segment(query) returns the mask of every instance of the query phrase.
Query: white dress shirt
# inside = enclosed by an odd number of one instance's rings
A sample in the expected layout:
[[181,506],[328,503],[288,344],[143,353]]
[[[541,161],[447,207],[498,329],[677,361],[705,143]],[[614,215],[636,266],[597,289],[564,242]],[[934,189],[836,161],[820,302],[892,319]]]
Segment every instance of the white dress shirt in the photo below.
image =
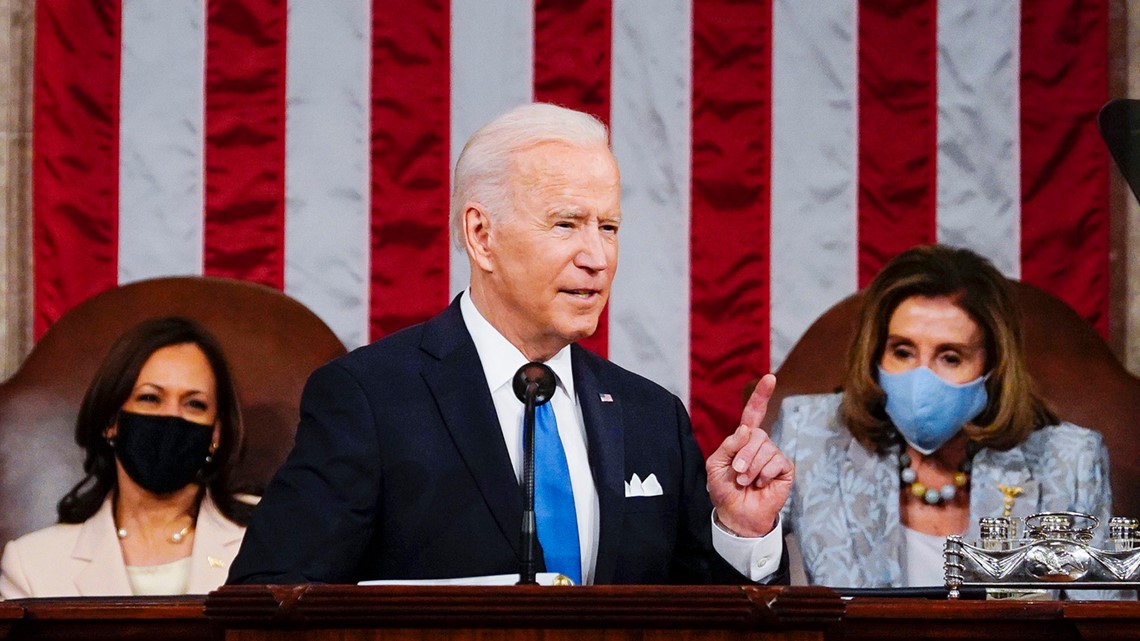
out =
[[[582,563],[582,580],[584,584],[592,584],[599,534],[599,511],[598,498],[588,460],[584,422],[574,389],[570,349],[568,345],[546,362],[556,375],[557,386],[551,402],[567,461],[575,506]],[[521,482],[523,469],[523,424],[524,406],[513,393],[512,380],[518,369],[530,361],[485,319],[472,302],[469,290],[463,293],[460,305],[464,321],[476,347],[492,397],[516,477]]]
[[[566,346],[545,363],[556,374],[557,386],[551,401],[568,463],[575,506],[582,563],[582,584],[593,584],[599,534],[599,508],[598,497],[587,455],[588,445],[583,418],[574,387],[570,347]],[[512,380],[518,369],[530,361],[489,323],[473,303],[469,289],[463,293],[460,303],[462,317],[475,345],[485,375],[516,476],[521,484],[523,460],[523,405],[514,394]],[[710,513],[710,522],[715,550],[740,572],[755,581],[762,581],[777,569],[782,551],[781,528],[777,527],[768,535],[757,539],[737,537],[725,531],[714,523]]]

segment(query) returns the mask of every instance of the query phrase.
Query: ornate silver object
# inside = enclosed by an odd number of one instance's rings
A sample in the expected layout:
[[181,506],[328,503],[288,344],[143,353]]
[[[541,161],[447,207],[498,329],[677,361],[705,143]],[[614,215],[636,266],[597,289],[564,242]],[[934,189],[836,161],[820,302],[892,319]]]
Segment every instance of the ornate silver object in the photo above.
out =
[[959,535],[949,536],[944,549],[944,576],[950,599],[959,598],[961,587],[980,587],[1009,590],[1074,589],[1134,589],[1140,587],[1140,534],[1137,518],[1112,517],[1103,536],[1098,537],[1099,520],[1094,516],[1072,512],[1045,512],[1026,517],[1023,524],[1008,516],[982,518],[979,522],[979,541],[967,544]]

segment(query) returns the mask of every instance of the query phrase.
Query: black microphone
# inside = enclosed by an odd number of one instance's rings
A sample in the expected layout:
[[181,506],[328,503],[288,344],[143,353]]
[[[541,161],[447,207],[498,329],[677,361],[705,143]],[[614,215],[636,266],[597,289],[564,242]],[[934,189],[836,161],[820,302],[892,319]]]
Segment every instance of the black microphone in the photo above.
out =
[[524,404],[523,440],[524,448],[524,466],[523,477],[524,499],[524,511],[521,529],[521,544],[523,555],[520,566],[520,574],[519,585],[536,585],[536,573],[535,566],[537,534],[535,511],[534,442],[535,438],[535,408],[550,401],[555,390],[556,380],[554,373],[546,364],[535,362],[530,362],[521,367],[513,378],[512,385],[514,393]]

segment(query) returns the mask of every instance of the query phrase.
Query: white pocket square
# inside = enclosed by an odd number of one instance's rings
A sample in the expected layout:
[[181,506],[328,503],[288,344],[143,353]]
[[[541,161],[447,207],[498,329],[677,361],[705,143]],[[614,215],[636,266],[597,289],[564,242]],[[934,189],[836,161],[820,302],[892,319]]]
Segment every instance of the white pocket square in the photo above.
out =
[[655,475],[651,473],[643,480],[635,473],[630,480],[625,482],[625,495],[627,498],[634,497],[642,497],[659,496],[663,494],[662,488]]

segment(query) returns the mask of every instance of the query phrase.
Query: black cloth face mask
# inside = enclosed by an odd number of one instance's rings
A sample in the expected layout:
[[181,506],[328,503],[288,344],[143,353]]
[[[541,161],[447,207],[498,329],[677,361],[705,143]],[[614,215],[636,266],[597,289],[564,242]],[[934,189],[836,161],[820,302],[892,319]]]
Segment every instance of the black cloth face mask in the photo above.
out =
[[138,414],[120,410],[117,423],[118,429],[114,442],[115,454],[129,477],[141,487],[155,494],[167,494],[182,488],[194,481],[208,461],[215,426],[195,423],[178,416]]

